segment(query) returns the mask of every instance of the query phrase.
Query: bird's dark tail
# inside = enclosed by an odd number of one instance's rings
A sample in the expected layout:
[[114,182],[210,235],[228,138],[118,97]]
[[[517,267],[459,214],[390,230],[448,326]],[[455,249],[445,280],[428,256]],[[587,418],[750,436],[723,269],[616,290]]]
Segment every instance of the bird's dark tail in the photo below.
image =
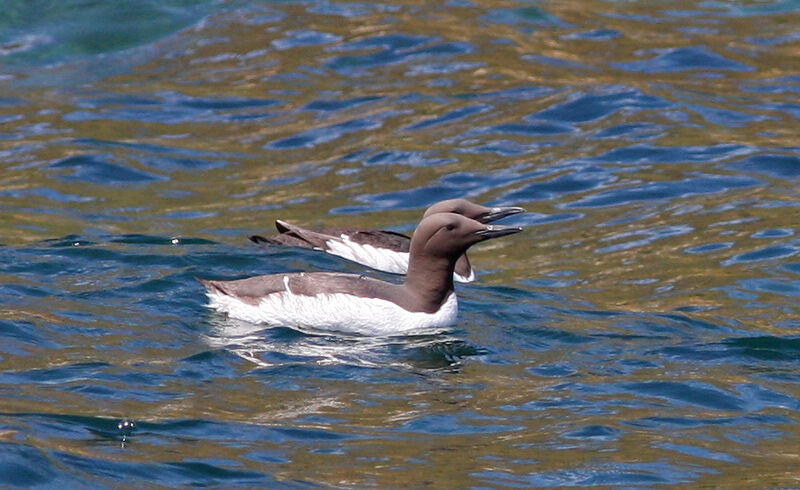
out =
[[216,281],[203,279],[198,277],[195,278],[210,292],[214,292],[226,295],[229,294],[225,290],[220,284],[220,283]]

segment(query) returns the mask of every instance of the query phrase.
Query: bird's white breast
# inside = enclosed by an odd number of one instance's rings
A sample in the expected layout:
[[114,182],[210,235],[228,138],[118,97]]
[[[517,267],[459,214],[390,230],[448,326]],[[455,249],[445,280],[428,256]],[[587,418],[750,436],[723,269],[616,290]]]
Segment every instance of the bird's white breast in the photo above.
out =
[[470,269],[470,272],[468,276],[463,276],[459,274],[454,272],[453,277],[453,278],[455,282],[464,283],[469,283],[474,281],[475,279],[475,274],[474,269]]
[[350,240],[347,235],[341,235],[341,239],[331,239],[326,242],[328,253],[339,256],[381,271],[397,274],[406,274],[408,269],[409,256],[409,252],[399,252],[384,248],[380,248],[367,244],[361,244]]
[[456,294],[452,292],[436,313],[411,312],[390,301],[374,298],[366,298],[341,293],[310,296],[295,294],[288,290],[267,295],[256,306],[246,303],[236,298],[214,291],[208,292],[210,307],[227,314],[231,317],[255,323],[264,323],[275,326],[283,326],[312,331],[335,331],[354,334],[379,336],[402,335],[418,333],[428,334],[445,329],[455,322],[458,309]]
[[[333,239],[326,241],[327,248],[326,252],[367,266],[385,272],[403,275],[407,274],[410,254],[406,252],[399,252],[385,248],[380,248],[367,244],[362,244],[351,241],[347,235],[341,235],[340,239]],[[467,277],[454,273],[454,281],[462,283],[468,283],[475,280],[474,271],[470,269],[470,273]]]

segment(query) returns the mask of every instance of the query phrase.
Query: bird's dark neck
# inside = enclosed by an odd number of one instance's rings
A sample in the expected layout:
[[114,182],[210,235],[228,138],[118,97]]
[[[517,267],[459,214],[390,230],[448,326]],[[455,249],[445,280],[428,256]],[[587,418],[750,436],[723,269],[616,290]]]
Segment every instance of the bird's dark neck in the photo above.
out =
[[453,279],[453,274],[457,257],[448,258],[431,256],[423,254],[412,254],[409,261],[408,270],[404,286],[410,293],[418,297],[425,305],[425,310],[431,312],[436,311],[454,290]]

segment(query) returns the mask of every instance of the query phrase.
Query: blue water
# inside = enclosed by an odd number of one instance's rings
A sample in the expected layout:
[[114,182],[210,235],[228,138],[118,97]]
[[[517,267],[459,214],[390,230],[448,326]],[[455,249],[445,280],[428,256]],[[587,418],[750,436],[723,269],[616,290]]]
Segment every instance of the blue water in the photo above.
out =
[[[800,11],[796,1],[644,3],[626,2],[448,2],[443,4],[225,1],[19,1],[4,2],[0,22],[0,484],[15,486],[147,486],[516,487],[615,486],[795,487],[800,415],[800,238],[797,215],[800,154],[796,133],[800,79],[794,68]],[[314,251],[255,247],[245,237],[268,232],[276,218],[307,225],[382,227],[410,233],[427,205],[456,196],[530,211],[503,221],[527,230],[477,247],[470,253],[480,281],[459,287],[460,318],[450,331],[437,335],[377,339],[319,335],[231,320],[209,310],[198,277],[228,278],[300,270],[364,272],[359,266]]]

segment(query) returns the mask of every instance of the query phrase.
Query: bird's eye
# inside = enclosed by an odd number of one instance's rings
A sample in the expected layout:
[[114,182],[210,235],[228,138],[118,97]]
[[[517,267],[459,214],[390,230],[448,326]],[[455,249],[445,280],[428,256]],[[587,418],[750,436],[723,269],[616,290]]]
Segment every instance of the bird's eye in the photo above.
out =
[[454,230],[457,227],[453,224],[448,224],[447,226],[446,224],[446,229],[450,231]]

